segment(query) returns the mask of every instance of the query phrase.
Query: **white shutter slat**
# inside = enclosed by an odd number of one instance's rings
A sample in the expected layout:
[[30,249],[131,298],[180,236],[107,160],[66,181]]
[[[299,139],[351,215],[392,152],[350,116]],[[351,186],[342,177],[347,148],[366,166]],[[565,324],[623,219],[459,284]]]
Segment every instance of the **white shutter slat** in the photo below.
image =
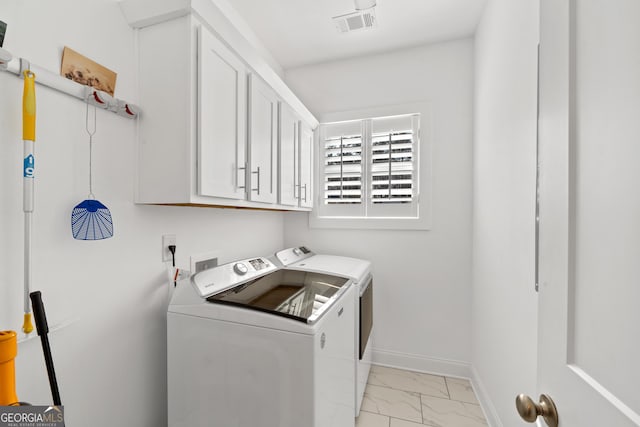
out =
[[391,137],[391,143],[392,147],[407,144],[412,144],[413,140],[413,133],[411,132],[395,133],[386,133],[372,136],[371,141],[373,147],[389,146],[389,137]]
[[324,186],[326,188],[344,188],[348,187],[352,189],[357,186],[362,187],[362,181],[358,178],[351,180],[342,180],[338,179],[325,181]]
[[347,156],[329,157],[325,159],[325,165],[337,165],[344,164],[342,165],[356,164],[360,165],[362,161],[362,157],[359,155],[353,155],[351,156]]
[[413,190],[410,186],[409,188],[393,188],[390,195],[388,188],[376,189],[372,190],[372,196],[377,197],[392,197],[395,195],[404,195],[410,197],[412,194]]
[[325,157],[330,157],[339,156],[347,154],[351,154],[355,153],[360,154],[362,151],[360,146],[356,147],[346,148],[344,148],[342,150],[338,147],[339,148],[334,148],[326,149],[325,152]]
[[[409,142],[403,142],[401,143],[396,143],[392,144],[392,151],[397,152],[413,152],[413,143]],[[377,153],[388,152],[389,145],[387,142],[386,144],[374,145],[372,148],[372,153],[377,154]]]
[[[404,173],[409,173],[413,172],[413,163],[391,163],[391,174],[396,175]],[[389,163],[377,163],[372,165],[371,166],[371,176],[389,175]]]
[[[411,187],[412,185],[412,181],[411,179],[399,180],[395,180],[395,179],[390,182],[393,189],[395,185],[397,188],[404,187]],[[389,182],[388,180],[381,180],[379,181],[374,181],[373,183],[373,187],[374,189],[379,188],[388,188]]]
[[[411,163],[413,158],[411,153],[391,153],[391,162],[393,163],[404,162]],[[385,162],[389,163],[389,153],[384,154],[372,155],[372,161],[375,163]]]
[[362,146],[361,138],[353,139],[346,139],[339,140],[341,139],[333,140],[325,140],[324,147],[325,151],[332,151],[334,150],[340,152],[341,150],[345,151],[360,150]]
[[346,176],[361,175],[361,165],[351,164],[343,165],[341,171],[341,165],[331,165],[325,167],[325,175],[335,175],[339,176],[341,175]]
[[328,197],[336,196],[347,197],[351,197],[355,196],[360,197],[361,191],[359,190],[348,190],[344,189],[342,190],[329,190],[325,191],[325,195]]

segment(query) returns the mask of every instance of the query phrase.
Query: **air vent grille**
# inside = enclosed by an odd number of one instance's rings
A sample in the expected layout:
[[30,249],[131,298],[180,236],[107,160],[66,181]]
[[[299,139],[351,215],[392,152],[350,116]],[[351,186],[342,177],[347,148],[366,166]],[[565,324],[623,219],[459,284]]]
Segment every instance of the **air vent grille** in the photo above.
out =
[[345,33],[367,29],[370,29],[376,26],[376,19],[373,7],[372,9],[365,10],[338,16],[332,18],[338,32]]

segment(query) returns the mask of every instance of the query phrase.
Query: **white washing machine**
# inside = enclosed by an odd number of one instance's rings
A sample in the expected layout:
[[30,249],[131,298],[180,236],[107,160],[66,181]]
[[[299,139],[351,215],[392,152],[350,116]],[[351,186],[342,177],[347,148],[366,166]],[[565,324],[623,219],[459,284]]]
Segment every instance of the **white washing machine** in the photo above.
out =
[[[366,386],[372,362],[373,299],[373,284],[371,263],[366,260],[340,256],[316,254],[302,246],[282,250],[276,254],[277,260],[290,269],[329,274],[350,278],[356,287],[355,300],[355,341],[356,345],[354,357],[356,374],[355,379],[355,417],[359,415],[360,409]],[[301,259],[301,254],[307,255]]]
[[[352,332],[355,319],[354,299],[356,290],[351,279],[334,275],[284,268],[277,260],[257,257],[220,266],[197,273],[191,279],[191,285],[184,283],[176,289],[168,310],[168,427],[354,427],[354,357],[355,345]],[[309,254],[299,254],[298,260],[306,258]]]

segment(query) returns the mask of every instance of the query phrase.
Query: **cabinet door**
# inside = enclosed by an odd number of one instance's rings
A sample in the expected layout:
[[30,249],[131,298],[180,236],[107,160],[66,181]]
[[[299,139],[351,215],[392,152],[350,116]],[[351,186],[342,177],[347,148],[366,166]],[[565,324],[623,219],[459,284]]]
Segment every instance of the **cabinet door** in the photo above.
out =
[[249,109],[249,129],[250,171],[247,175],[249,186],[248,196],[249,200],[267,203],[277,203],[277,115],[278,101],[274,91],[258,77],[250,74],[249,81],[250,90]]
[[198,79],[198,136],[197,170],[198,183],[197,190],[199,195],[238,199],[245,199],[246,128],[247,71],[240,59],[213,35],[200,27],[199,36]]
[[314,134],[312,129],[304,123],[300,123],[300,154],[299,158],[300,166],[300,189],[299,193],[300,207],[305,207],[309,208],[313,207],[313,150]]
[[299,124],[298,119],[290,107],[286,104],[281,102],[279,105],[279,203],[283,205],[294,206],[298,206],[299,168]]

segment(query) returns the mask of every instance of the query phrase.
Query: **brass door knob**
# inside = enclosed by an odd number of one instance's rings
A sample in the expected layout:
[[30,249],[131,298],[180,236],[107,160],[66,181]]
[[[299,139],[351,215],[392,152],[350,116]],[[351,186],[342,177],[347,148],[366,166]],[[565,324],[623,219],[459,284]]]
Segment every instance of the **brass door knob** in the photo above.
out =
[[539,399],[541,401],[537,404],[532,398],[523,394],[521,394],[516,397],[516,407],[523,420],[531,423],[535,422],[538,416],[542,416],[549,427],[558,427],[558,415],[557,410],[553,401],[548,395],[542,394]]

